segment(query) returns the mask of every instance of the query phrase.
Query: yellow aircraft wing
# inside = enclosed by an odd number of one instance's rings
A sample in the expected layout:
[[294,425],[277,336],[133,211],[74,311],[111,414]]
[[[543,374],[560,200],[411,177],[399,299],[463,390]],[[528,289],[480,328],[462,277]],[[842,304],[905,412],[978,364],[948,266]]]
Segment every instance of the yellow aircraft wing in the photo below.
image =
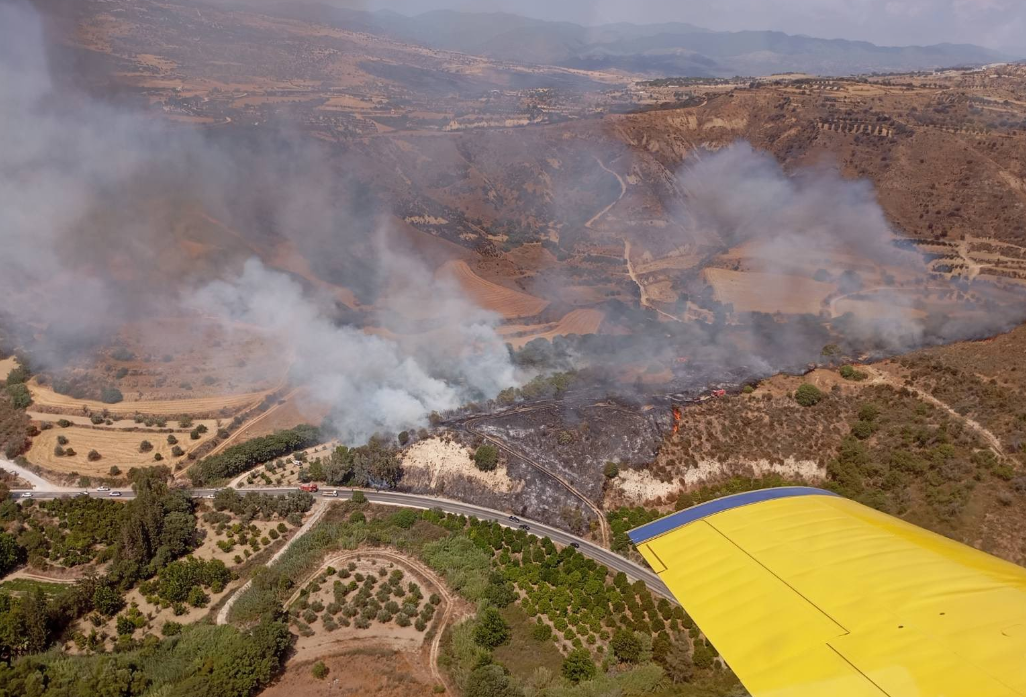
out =
[[631,540],[754,697],[1026,697],[1026,569],[1017,566],[823,490],[804,487],[784,487],[729,496],[687,509],[631,531]]

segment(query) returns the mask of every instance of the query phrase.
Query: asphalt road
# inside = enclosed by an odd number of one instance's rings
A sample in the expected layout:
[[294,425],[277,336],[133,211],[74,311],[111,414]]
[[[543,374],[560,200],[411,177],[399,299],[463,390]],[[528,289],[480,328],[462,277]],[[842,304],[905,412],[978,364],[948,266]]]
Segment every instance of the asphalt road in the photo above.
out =
[[[425,509],[437,508],[449,513],[474,516],[482,520],[495,521],[507,527],[517,528],[526,525],[529,532],[540,537],[548,537],[557,544],[566,545],[576,544],[582,554],[615,571],[623,571],[630,579],[643,581],[654,594],[673,600],[673,596],[655,573],[623,557],[589,541],[557,528],[524,518],[512,519],[508,513],[442,498],[387,491],[362,490],[368,501],[380,504]],[[24,491],[12,491],[11,499],[49,499],[85,495],[94,498],[105,498],[118,493],[117,498],[130,499],[135,496],[131,489],[119,489],[112,491],[103,491],[78,489],[66,491],[31,491],[31,497],[23,497]],[[322,498],[345,500],[351,498],[354,489],[323,489],[316,495]],[[283,495],[298,490],[294,488],[252,488],[239,491],[242,493],[252,492],[274,495]],[[191,489],[189,494],[194,498],[212,497],[218,489]],[[325,496],[326,492],[337,491],[338,497]]]

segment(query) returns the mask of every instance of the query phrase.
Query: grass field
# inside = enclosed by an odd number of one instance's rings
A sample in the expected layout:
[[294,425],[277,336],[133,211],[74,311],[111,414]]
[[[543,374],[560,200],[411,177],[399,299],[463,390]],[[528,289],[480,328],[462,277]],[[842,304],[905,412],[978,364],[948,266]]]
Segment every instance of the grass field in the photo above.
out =
[[[173,467],[178,461],[184,461],[185,457],[171,457],[172,446],[167,443],[167,433],[135,432],[73,426],[66,428],[55,428],[43,431],[33,439],[32,446],[26,455],[29,461],[48,470],[64,473],[75,472],[84,475],[106,475],[112,466],[117,466],[125,473],[129,468],[157,464],[154,460],[154,455],[159,452],[164,459],[161,463]],[[175,432],[178,443],[187,453],[213,436],[216,430],[210,429],[197,440],[191,440],[189,432]],[[54,451],[60,435],[68,439],[67,447],[74,449],[75,456],[55,456]],[[86,457],[93,448],[100,453],[102,459],[91,462]],[[153,445],[152,451],[144,453],[139,450],[140,445],[145,439]]]
[[526,317],[538,314],[549,304],[546,300],[518,291],[507,288],[482,278],[475,273],[464,260],[449,261],[440,269],[440,273],[449,275],[458,281],[464,290],[479,306],[497,313],[506,318]]
[[716,268],[709,268],[704,271],[707,281],[714,289],[716,298],[720,303],[733,304],[735,311],[795,314],[818,314],[828,296],[836,290],[833,284],[823,283],[805,277],[757,272],[742,272]]
[[528,682],[537,668],[542,667],[546,668],[556,675],[560,673],[563,657],[555,643],[550,640],[540,641],[531,636],[535,623],[516,603],[502,609],[502,616],[511,627],[512,635],[510,642],[497,648],[494,652],[495,660],[508,668],[511,673],[524,682]]
[[543,331],[531,332],[531,325],[516,325],[500,328],[499,333],[507,335],[506,341],[517,349],[537,338],[551,339],[557,336],[563,336],[573,334],[581,335],[597,333],[605,317],[602,311],[595,309],[577,309],[568,313],[557,323],[539,326]]

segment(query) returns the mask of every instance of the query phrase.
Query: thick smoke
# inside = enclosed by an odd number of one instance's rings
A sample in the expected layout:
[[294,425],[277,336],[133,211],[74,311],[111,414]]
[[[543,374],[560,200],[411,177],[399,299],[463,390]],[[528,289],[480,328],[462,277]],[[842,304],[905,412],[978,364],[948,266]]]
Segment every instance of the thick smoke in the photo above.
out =
[[[2,317],[40,367],[55,367],[110,338],[124,322],[151,313],[166,315],[187,312],[219,318],[229,332],[241,323],[258,329],[281,350],[294,384],[308,387],[313,397],[332,406],[331,420],[343,437],[354,443],[374,433],[425,424],[431,412],[447,410],[471,399],[487,398],[517,381],[506,349],[493,330],[498,319],[465,301],[453,283],[438,279],[381,224],[372,206],[351,204],[334,164],[287,133],[277,133],[266,143],[229,146],[191,129],[162,125],[146,115],[58,89],[49,73],[41,20],[27,4],[0,4],[0,228]],[[371,301],[387,291],[388,305],[360,315],[363,323],[384,327],[381,337],[340,322],[334,300],[253,258],[240,267],[231,261],[193,279],[184,271],[185,288],[160,255],[168,229],[149,206],[153,198],[170,203],[173,217],[187,206],[212,213],[230,229],[244,230],[255,240],[287,241],[330,269],[361,276],[351,279]],[[388,329],[405,329],[401,340]]]
[[853,343],[893,352],[910,349],[922,344],[926,330],[911,294],[883,287],[911,280],[926,281],[927,269],[921,256],[895,246],[897,236],[887,221],[869,180],[844,180],[836,170],[824,165],[803,168],[789,176],[770,154],[755,150],[749,143],[739,142],[722,150],[693,157],[679,174],[693,233],[700,238],[718,237],[726,248],[744,248],[744,270],[772,274],[767,290],[786,295],[802,294],[804,281],[815,268],[817,280],[836,283],[839,295],[850,295],[864,289],[863,275],[881,270],[889,277],[872,289],[875,313],[847,318],[845,335]]

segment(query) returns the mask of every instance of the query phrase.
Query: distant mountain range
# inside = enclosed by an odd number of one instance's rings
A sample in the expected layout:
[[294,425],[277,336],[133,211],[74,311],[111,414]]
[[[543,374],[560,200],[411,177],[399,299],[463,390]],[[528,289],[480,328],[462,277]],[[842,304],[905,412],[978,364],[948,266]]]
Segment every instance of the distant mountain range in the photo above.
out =
[[587,27],[567,22],[554,22],[501,13],[475,13],[440,10],[409,17],[390,11],[371,12],[339,8],[324,3],[281,0],[249,0],[242,5],[252,10],[255,3],[269,13],[400,39],[433,48],[458,51],[500,60],[597,70],[620,70],[654,76],[728,77],[737,75],[757,76],[788,72],[834,75],[921,70],[1011,61],[1015,58],[993,50],[969,44],[941,44],[926,46],[884,47],[861,41],[816,38],[771,31],[716,32],[685,23],[639,25],[623,23]]

